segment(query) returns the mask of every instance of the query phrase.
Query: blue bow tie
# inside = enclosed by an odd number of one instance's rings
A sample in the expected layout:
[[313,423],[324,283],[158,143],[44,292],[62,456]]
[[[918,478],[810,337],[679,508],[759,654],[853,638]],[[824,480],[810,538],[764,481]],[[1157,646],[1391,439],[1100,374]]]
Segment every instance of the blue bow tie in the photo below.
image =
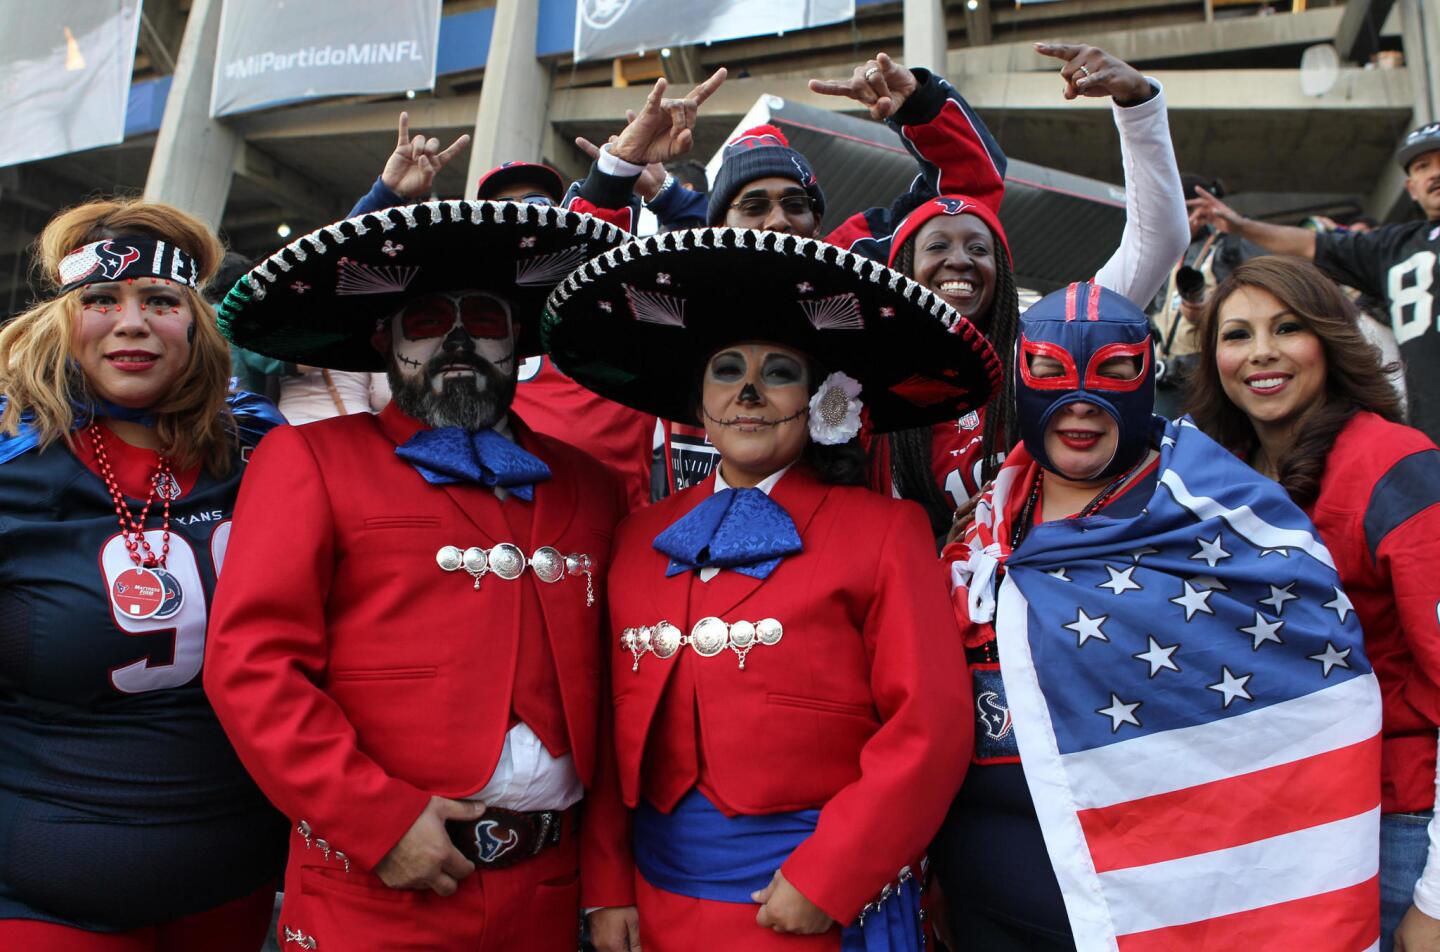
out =
[[404,444],[396,448],[396,454],[413,465],[427,482],[437,485],[468,481],[491,487],[503,487],[521,499],[532,500],[534,484],[551,478],[551,471],[544,462],[493,430],[488,429],[472,433],[457,426],[418,431]]
[[760,489],[725,489],[712,495],[655,537],[652,547],[671,558],[667,576],[705,567],[728,568],[759,579],[766,579],[785,557],[802,551],[802,542],[791,516]]

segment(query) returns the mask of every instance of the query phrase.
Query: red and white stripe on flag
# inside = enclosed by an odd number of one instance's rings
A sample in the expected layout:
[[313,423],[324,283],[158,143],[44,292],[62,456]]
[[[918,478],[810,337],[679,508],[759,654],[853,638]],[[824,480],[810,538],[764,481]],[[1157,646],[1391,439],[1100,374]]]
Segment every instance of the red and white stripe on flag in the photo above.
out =
[[1380,809],[1378,782],[1380,710],[1374,674],[1232,717],[1061,755],[1027,641],[1028,602],[1008,577],[1000,587],[996,629],[1006,688],[1025,772],[1079,951],[1096,950],[1295,949],[1355,952],[1379,948],[1378,854]]

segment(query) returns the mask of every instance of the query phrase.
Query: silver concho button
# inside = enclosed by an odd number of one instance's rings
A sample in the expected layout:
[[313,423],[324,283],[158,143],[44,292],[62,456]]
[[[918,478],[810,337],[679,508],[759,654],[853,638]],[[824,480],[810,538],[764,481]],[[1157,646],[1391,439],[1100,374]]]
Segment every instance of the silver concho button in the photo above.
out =
[[703,657],[714,656],[726,648],[728,640],[728,625],[718,618],[712,616],[699,620],[692,629],[690,637],[690,644],[695,651]]
[[487,552],[482,548],[473,546],[464,550],[461,559],[461,563],[466,571],[472,574],[485,571],[487,562]]
[[436,554],[436,562],[443,571],[454,572],[462,566],[462,552],[457,546],[447,545],[440,548]]
[[766,618],[757,623],[756,630],[757,637],[762,644],[773,645],[779,642],[783,635],[783,627],[779,621],[773,618]]
[[621,648],[627,650],[632,650],[635,646],[635,629],[631,628],[627,628],[622,633],[620,640]]
[[591,557],[587,554],[575,554],[573,553],[565,558],[565,566],[568,573],[573,575],[591,571],[592,567],[592,562]]
[[491,549],[488,556],[488,564],[490,571],[505,580],[513,580],[519,577],[523,572],[526,562],[523,552],[513,544],[503,543]]
[[743,649],[750,647],[754,641],[756,634],[755,626],[747,621],[742,620],[730,624],[729,635],[731,645],[736,648]]
[[682,632],[670,622],[661,622],[654,630],[652,649],[658,658],[665,659],[671,657],[680,649],[682,640]]
[[645,650],[649,650],[652,645],[652,637],[654,629],[650,626],[643,626],[635,631],[634,641],[637,646]]
[[551,583],[559,581],[565,574],[564,560],[558,550],[549,546],[544,546],[537,549],[530,559],[530,564],[534,573],[542,582]]

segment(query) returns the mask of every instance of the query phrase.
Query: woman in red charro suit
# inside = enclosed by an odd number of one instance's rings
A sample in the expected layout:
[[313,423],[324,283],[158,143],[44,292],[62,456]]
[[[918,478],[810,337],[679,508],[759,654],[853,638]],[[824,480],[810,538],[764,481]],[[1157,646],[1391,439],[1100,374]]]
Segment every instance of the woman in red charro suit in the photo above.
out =
[[[998,375],[998,360],[977,331],[932,295],[880,265],[810,238],[718,228],[646,238],[588,263],[554,293],[547,327],[552,355],[566,373],[610,399],[678,421],[700,421],[722,457],[717,473],[701,484],[631,516],[617,531],[609,588],[615,779],[598,783],[588,822],[604,824],[611,852],[589,857],[584,888],[593,934],[599,948],[625,950],[642,938],[646,949],[834,949],[919,947],[918,890],[922,855],[962,777],[972,738],[962,647],[933,564],[931,535],[920,507],[869,491],[856,435],[863,415],[878,432],[952,417],[984,401]],[[732,301],[739,274],[751,304]]]

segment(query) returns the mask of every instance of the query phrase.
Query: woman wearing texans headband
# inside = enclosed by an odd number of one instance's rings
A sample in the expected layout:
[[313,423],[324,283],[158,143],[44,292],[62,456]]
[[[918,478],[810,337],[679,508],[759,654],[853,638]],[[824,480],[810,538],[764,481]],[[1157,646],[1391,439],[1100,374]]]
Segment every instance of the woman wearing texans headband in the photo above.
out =
[[[593,892],[610,907],[592,915],[592,935],[604,950],[758,950],[919,949],[918,877],[925,848],[966,768],[972,735],[962,649],[933,565],[933,540],[920,507],[864,489],[866,466],[856,438],[863,416],[878,433],[953,417],[982,403],[998,382],[999,361],[980,333],[933,295],[880,264],[811,238],[749,230],[711,229],[657,235],[592,260],[553,292],[547,324],[551,353],[562,371],[607,398],[672,420],[703,424],[722,461],[708,480],[633,515],[617,529],[609,588],[615,778],[594,793],[591,819],[610,833],[611,853],[586,868]],[[751,306],[734,307],[734,275],[743,274]]]
[[228,354],[211,309],[196,291],[215,271],[224,249],[204,225],[173,207],[131,200],[96,201],[58,214],[39,238],[39,261],[54,293],[0,330],[0,844],[0,948],[73,952],[198,949],[252,952],[264,940],[287,828],[248,778],[210,709],[200,682],[210,595],[225,551],[231,513],[248,450],[279,417],[268,404],[227,406]]

